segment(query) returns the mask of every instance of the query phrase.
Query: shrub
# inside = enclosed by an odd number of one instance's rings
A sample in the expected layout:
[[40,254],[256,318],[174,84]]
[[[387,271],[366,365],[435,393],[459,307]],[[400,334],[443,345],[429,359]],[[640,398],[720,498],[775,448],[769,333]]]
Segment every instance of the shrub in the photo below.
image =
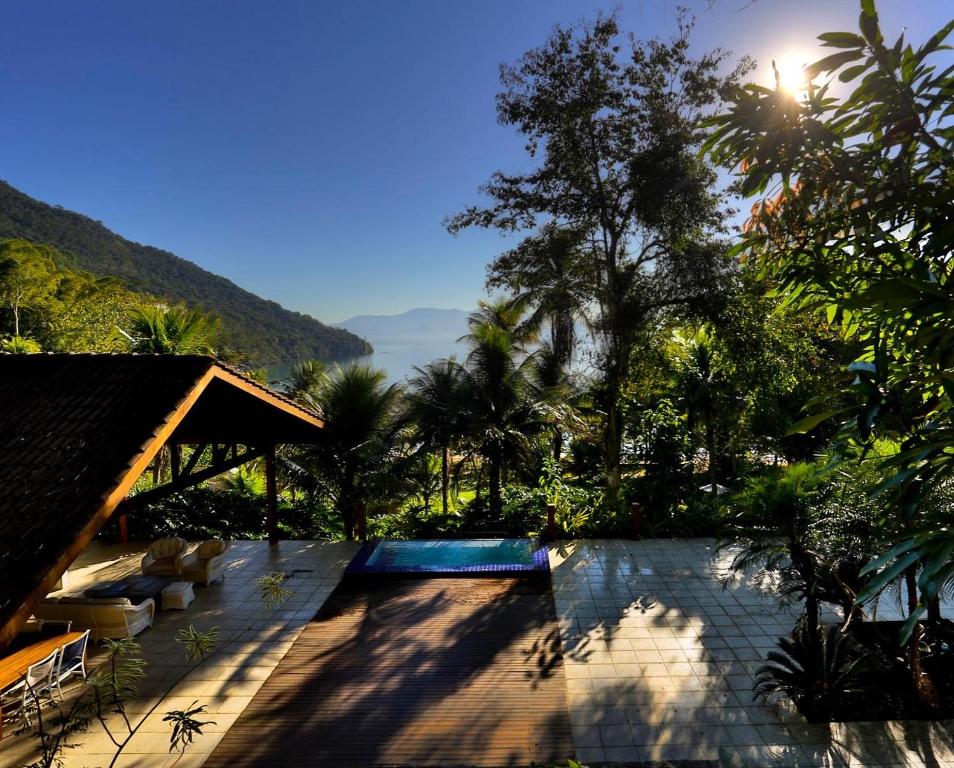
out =
[[789,698],[810,722],[828,722],[834,711],[850,704],[852,698],[861,693],[860,676],[863,655],[860,646],[836,626],[820,626],[817,632],[810,632],[805,623],[801,622],[790,637],[780,639],[777,649],[768,652],[765,664],[758,669],[755,677],[754,698],[767,699],[777,694]]

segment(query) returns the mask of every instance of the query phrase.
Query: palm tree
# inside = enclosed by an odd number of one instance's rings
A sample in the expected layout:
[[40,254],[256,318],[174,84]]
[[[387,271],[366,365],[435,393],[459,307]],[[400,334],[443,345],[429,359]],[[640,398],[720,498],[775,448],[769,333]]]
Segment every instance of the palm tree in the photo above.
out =
[[527,454],[531,435],[540,430],[540,405],[535,395],[531,377],[532,358],[524,355],[512,335],[503,325],[481,320],[479,313],[471,317],[469,333],[463,338],[471,345],[463,375],[466,399],[467,432],[474,452],[483,457],[487,464],[490,513],[498,517],[502,511],[501,485],[502,471],[507,463],[519,460]]
[[468,316],[468,325],[471,331],[457,341],[475,342],[471,332],[477,326],[493,326],[506,333],[515,352],[526,353],[526,347],[537,339],[537,329],[524,322],[529,300],[523,296],[512,297],[478,301],[478,309]]
[[687,337],[676,335],[678,368],[675,375],[674,386],[678,399],[687,416],[690,432],[699,423],[703,425],[712,497],[717,497],[716,424],[719,409],[725,399],[726,383],[721,373],[712,341],[706,331],[700,330]]
[[533,355],[531,372],[536,391],[541,400],[547,407],[542,417],[551,433],[551,451],[554,461],[558,465],[561,460],[564,437],[564,429],[569,425],[579,424],[579,418],[571,401],[576,393],[575,388],[561,357],[550,344],[543,344]]
[[406,443],[406,424],[400,413],[402,390],[397,384],[388,385],[385,371],[356,363],[336,370],[314,389],[313,398],[325,422],[320,442],[304,450],[300,458],[301,464],[335,503],[342,516],[346,538],[353,539],[357,508],[376,495],[381,495],[392,479],[391,470],[401,461]]
[[517,294],[525,305],[534,309],[523,323],[526,328],[539,332],[545,325],[549,327],[550,345],[555,360],[564,371],[569,367],[577,342],[576,321],[586,319],[587,296],[592,292],[593,278],[593,259],[585,250],[586,237],[579,230],[550,223],[542,227],[537,234],[527,238],[515,248],[499,256],[490,267],[489,288],[505,287]]
[[463,382],[464,372],[460,364],[452,358],[432,362],[423,368],[414,368],[417,374],[410,382],[410,390],[407,397],[408,415],[416,426],[417,438],[427,449],[440,451],[441,461],[441,479],[442,511],[445,518],[448,513],[448,493],[450,473],[450,454],[452,446],[463,434],[465,425],[463,418],[464,396]]
[[328,373],[326,365],[321,360],[306,360],[292,368],[288,379],[284,384],[285,391],[292,399],[309,408],[317,410],[315,399],[316,394],[327,381]]
[[171,354],[215,354],[220,322],[218,318],[184,306],[173,306],[155,305],[135,310],[132,317],[129,331],[119,331],[130,341],[131,351],[138,353]]

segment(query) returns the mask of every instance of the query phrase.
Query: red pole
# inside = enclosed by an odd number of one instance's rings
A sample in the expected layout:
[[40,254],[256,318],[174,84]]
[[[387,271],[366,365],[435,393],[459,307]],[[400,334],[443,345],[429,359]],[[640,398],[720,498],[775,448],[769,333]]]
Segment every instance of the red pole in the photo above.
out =
[[641,505],[638,501],[631,504],[631,512],[632,534],[634,539],[639,539],[641,536]]
[[555,509],[555,504],[547,504],[547,516],[546,537],[548,540],[552,540],[556,538]]

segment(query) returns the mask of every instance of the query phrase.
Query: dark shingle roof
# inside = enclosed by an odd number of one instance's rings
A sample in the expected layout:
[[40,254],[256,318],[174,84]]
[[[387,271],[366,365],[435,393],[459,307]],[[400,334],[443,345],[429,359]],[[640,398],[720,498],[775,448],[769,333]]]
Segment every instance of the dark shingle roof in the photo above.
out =
[[[212,367],[223,368],[211,358],[198,356],[124,355],[0,355],[0,629],[18,610],[75,540],[172,414]],[[252,401],[267,413],[277,411],[257,399],[273,392],[254,384]],[[277,413],[278,420],[298,421],[293,414]],[[219,381],[218,388],[237,389]],[[202,400],[221,396],[211,393]]]

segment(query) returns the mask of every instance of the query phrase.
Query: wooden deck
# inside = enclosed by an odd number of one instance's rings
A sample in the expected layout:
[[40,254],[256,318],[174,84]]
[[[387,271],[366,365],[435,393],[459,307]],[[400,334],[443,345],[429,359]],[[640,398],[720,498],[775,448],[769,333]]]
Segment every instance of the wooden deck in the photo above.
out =
[[383,579],[343,582],[292,647],[205,764],[206,768],[257,766],[523,766],[573,758],[563,666],[552,596],[544,580],[469,578],[403,580]]

